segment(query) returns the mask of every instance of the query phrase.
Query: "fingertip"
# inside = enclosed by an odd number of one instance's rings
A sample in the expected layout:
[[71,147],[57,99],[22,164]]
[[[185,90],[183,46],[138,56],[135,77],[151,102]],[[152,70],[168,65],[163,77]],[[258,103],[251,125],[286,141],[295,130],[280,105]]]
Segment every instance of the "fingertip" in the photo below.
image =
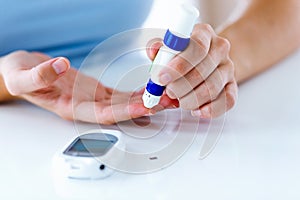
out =
[[177,108],[179,107],[179,103],[178,99],[172,99],[166,95],[162,96],[162,97],[159,104],[165,108]]
[[145,105],[141,104],[130,104],[129,107],[129,113],[132,118],[134,118],[147,115],[151,115],[151,109],[149,109],[143,106]]
[[197,109],[199,110],[193,110],[191,111],[191,115],[194,117],[201,117],[202,115],[202,114],[201,110]]
[[53,69],[54,69],[55,73],[58,75],[65,73],[70,67],[70,63],[69,60],[63,57],[59,57],[57,58],[56,58],[54,62],[51,64]]
[[209,105],[206,105],[206,106],[199,108],[201,109],[193,110],[192,109],[191,114],[194,118],[195,117],[206,119],[211,118],[212,116],[211,114]]
[[147,55],[149,59],[153,61],[154,60],[156,55],[158,51],[158,48],[157,50],[155,49],[150,48],[148,49],[147,50]]
[[151,60],[155,60],[154,59],[162,45],[163,45],[161,41],[162,40],[155,40],[154,42],[150,42],[147,44],[147,48],[146,51],[148,56]]

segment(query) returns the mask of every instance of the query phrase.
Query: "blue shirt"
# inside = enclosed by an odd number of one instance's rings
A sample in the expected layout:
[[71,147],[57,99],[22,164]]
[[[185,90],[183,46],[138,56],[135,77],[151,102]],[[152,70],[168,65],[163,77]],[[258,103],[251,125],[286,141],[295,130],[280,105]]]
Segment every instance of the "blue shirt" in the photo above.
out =
[[103,40],[114,34],[130,29],[140,27],[147,16],[152,4],[152,0],[0,0],[0,57],[16,50],[39,51],[54,57],[57,56],[64,56],[70,59],[73,66],[78,68],[83,60],[92,49]]

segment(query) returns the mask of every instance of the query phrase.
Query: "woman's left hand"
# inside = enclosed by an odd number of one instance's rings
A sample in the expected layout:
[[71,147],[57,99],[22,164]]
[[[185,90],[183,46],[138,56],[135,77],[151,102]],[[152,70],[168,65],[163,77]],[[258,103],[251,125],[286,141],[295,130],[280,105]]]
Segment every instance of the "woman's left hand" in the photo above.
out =
[[38,106],[46,109],[58,115],[62,118],[69,120],[77,120],[87,122],[105,124],[112,124],[121,121],[129,120],[147,115],[151,115],[162,109],[172,104],[169,98],[163,98],[159,106],[154,109],[148,109],[143,106],[142,97],[142,91],[132,93],[119,91],[106,87],[97,80],[82,73],[73,68],[70,68],[70,64],[68,60],[62,57],[52,58],[44,54],[37,52],[17,51],[0,58],[0,73],[4,80],[6,88],[11,95],[28,101]]

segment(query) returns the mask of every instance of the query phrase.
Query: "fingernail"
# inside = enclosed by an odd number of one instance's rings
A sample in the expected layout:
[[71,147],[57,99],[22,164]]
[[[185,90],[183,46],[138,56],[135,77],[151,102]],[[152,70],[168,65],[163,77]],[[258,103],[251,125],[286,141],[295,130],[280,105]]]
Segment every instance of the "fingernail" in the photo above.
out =
[[201,108],[202,114],[202,116],[205,116],[206,118],[211,117],[211,107],[209,106],[205,106]]
[[58,74],[58,75],[63,73],[64,72],[68,69],[68,63],[64,60],[66,59],[60,58],[58,59],[53,63],[52,64],[53,69],[55,70],[56,74]]
[[172,104],[172,108],[178,108],[178,105]]
[[191,111],[192,116],[197,117],[201,117],[202,115],[201,111],[199,110],[195,110]]
[[165,85],[166,85],[171,82],[172,78],[171,78],[170,74],[166,73],[164,75],[163,73],[160,77],[160,82]]

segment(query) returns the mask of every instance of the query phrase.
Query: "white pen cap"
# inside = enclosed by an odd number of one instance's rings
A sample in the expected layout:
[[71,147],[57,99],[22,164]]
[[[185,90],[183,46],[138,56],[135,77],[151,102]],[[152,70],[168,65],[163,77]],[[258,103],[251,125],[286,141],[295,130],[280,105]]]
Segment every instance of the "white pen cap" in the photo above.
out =
[[172,33],[176,34],[176,33],[186,38],[189,38],[192,31],[195,23],[198,17],[199,17],[199,13],[198,9],[193,6],[193,5],[185,3],[181,3],[183,4],[176,5],[176,6],[173,11],[177,11],[173,13],[173,18],[171,23],[170,24],[169,29]]

